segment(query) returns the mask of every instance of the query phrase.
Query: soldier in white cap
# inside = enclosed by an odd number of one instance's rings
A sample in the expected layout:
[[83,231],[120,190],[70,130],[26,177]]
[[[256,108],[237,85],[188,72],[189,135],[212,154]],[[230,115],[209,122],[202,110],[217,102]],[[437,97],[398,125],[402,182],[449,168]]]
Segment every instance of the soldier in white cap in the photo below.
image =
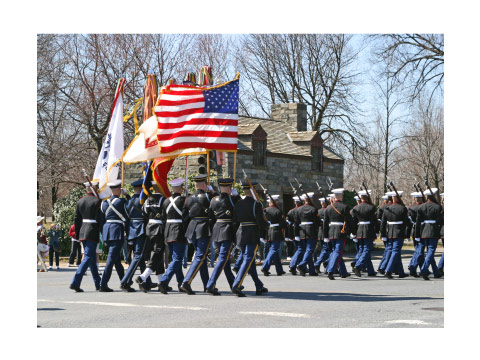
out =
[[390,279],[394,278],[391,273],[395,272],[399,274],[399,278],[409,277],[404,271],[401,259],[401,251],[406,234],[406,228],[409,221],[407,208],[402,203],[400,198],[404,191],[399,191],[397,192],[391,192],[386,194],[392,197],[393,202],[394,203],[384,209],[381,226],[381,232],[382,240],[386,240],[392,251],[385,269],[385,276]]
[[[438,264],[438,269],[441,276],[444,276],[444,251],[443,250],[441,258]],[[440,232],[440,237],[442,241],[442,245],[444,246],[444,225],[442,225]],[[441,201],[442,208],[442,212],[444,212],[444,193],[439,194],[442,198],[442,203]]]
[[284,241],[283,231],[286,225],[284,218],[278,204],[279,195],[272,195],[269,199],[269,206],[264,210],[266,218],[269,224],[266,237],[266,241],[270,243],[270,247],[262,267],[262,271],[265,276],[269,276],[270,274],[269,270],[273,261],[277,275],[278,276],[285,274],[281,263],[280,250],[281,242]]
[[320,223],[318,229],[318,233],[317,238],[320,243],[321,251],[314,264],[315,270],[319,275],[321,273],[320,266],[323,263],[328,260],[328,258],[331,252],[328,242],[324,242],[323,229],[323,225],[325,212],[327,208],[327,199],[323,198],[320,198],[321,207],[318,211],[318,215]]
[[162,209],[162,216],[166,221],[164,237],[170,252],[172,259],[165,273],[160,280],[157,290],[164,294],[168,293],[169,289],[168,285],[175,274],[179,291],[184,279],[184,275],[182,269],[182,262],[184,255],[187,242],[185,235],[185,231],[188,225],[188,221],[184,221],[183,209],[185,201],[185,197],[181,195],[183,191],[183,184],[185,180],[182,178],[178,178],[169,182],[172,188],[173,195],[163,202]]
[[299,236],[305,243],[305,251],[303,257],[297,266],[300,275],[305,276],[308,267],[309,276],[318,276],[317,272],[315,271],[313,258],[313,254],[316,248],[319,222],[319,219],[317,213],[318,210],[313,206],[312,198],[315,193],[311,192],[303,196],[306,205],[297,208],[297,226],[299,226],[300,231]]
[[425,243],[415,239],[415,226],[418,208],[423,202],[423,197],[422,193],[418,192],[414,192],[410,194],[412,195],[414,202],[414,204],[408,208],[408,215],[410,220],[410,224],[407,228],[407,238],[412,237],[414,240],[414,249],[415,249],[408,267],[410,276],[418,277],[416,270],[418,266],[422,267],[424,260],[424,255]]
[[[384,244],[384,252],[378,268],[377,270],[380,274],[384,275],[385,273],[385,268],[387,264],[390,257],[391,252],[391,248],[390,246],[385,239],[381,237],[380,233],[379,232],[379,236],[383,239],[382,240]],[[383,215],[385,208],[389,206],[393,203],[392,201],[392,197],[387,194],[389,193],[387,193],[382,197],[384,204],[377,209],[377,217],[379,224],[379,228],[380,226],[382,221]]]
[[428,268],[431,264],[434,278],[440,278],[441,274],[436,265],[434,258],[435,252],[440,236],[440,231],[444,223],[444,216],[442,206],[437,203],[434,196],[438,190],[437,188],[425,190],[424,194],[427,198],[427,202],[421,205],[418,209],[417,214],[415,234],[417,241],[425,241],[427,252],[424,263],[420,270],[420,274],[424,280],[429,280],[428,273]]

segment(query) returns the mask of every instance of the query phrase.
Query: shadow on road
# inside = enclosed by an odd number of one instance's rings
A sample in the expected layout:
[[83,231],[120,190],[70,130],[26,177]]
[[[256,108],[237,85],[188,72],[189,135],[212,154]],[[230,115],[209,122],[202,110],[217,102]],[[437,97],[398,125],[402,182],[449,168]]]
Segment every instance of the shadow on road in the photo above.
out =
[[[443,300],[443,298],[429,297],[401,296],[382,295],[347,293],[327,293],[305,292],[270,292],[261,296],[278,299],[295,300],[324,301],[339,301],[343,302],[347,301],[356,302],[380,302],[401,301],[424,300]],[[250,295],[247,291],[246,295]]]
[[64,310],[66,309],[60,308],[37,308],[37,311],[55,311]]

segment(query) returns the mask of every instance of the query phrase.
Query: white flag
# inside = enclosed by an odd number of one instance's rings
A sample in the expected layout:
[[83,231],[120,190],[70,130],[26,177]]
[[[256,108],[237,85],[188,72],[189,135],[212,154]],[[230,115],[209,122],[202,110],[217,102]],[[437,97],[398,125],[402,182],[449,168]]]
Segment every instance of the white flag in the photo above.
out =
[[112,195],[110,188],[106,186],[106,184],[118,179],[121,165],[122,156],[124,151],[123,128],[123,100],[122,93],[125,80],[123,77],[119,82],[116,92],[108,132],[106,136],[100,153],[97,162],[93,179],[93,181],[99,181],[99,197],[102,199],[106,198]]

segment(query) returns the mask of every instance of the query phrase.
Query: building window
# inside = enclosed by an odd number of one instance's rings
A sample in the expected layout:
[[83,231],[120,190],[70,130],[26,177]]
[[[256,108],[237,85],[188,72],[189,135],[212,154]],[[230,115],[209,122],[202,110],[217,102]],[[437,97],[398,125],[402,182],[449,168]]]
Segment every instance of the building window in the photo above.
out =
[[266,140],[253,140],[252,143],[252,148],[254,153],[253,156],[253,165],[258,165],[265,166],[266,162],[266,147],[267,143]]
[[323,171],[323,164],[322,147],[317,147],[312,146],[311,150],[312,158],[312,170],[318,171],[321,172]]

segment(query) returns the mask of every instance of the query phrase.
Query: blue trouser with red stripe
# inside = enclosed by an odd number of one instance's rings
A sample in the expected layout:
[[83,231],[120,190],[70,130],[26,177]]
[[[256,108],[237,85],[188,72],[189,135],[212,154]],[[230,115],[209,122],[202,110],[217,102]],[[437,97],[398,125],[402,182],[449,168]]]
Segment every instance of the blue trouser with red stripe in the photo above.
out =
[[305,240],[306,244],[306,248],[302,259],[298,265],[305,273],[306,271],[306,267],[308,264],[309,270],[309,274],[315,274],[313,258],[313,253],[315,249],[317,241],[315,238],[308,238],[306,239]]
[[375,272],[371,259],[371,251],[373,248],[373,239],[358,239],[360,253],[358,258],[355,262],[355,267],[362,269],[366,267],[368,275],[373,275]]
[[396,238],[390,238],[386,241],[391,244],[392,251],[391,252],[390,258],[386,267],[385,271],[390,273],[397,272],[401,276],[405,275],[403,265],[401,261],[401,250],[403,246],[404,239]]
[[327,270],[328,273],[333,273],[338,266],[340,265],[339,270],[340,275],[342,276],[346,274],[346,269],[344,263],[343,264],[343,268],[340,263],[343,262],[343,258],[342,258],[344,246],[346,241],[344,240],[336,239],[332,239],[334,240],[329,240],[331,241],[333,245],[333,249],[328,263]]
[[289,266],[291,268],[295,268],[301,260],[302,259],[305,252],[306,246],[306,241],[305,239],[301,239],[298,241],[294,241],[295,247],[296,245],[296,250],[292,258],[291,259]]
[[265,260],[263,264],[262,270],[268,271],[269,270],[272,263],[273,262],[274,263],[277,274],[282,274],[283,272],[283,268],[281,263],[280,254],[280,250],[281,242],[279,241],[274,241],[270,242],[269,250]]
[[425,240],[425,244],[427,248],[427,252],[423,266],[421,268],[420,273],[423,274],[427,274],[428,272],[428,268],[431,264],[434,276],[439,276],[440,274],[437,267],[434,257],[436,248],[438,243],[438,239],[431,238],[427,238],[423,240]]
[[324,262],[327,261],[331,252],[330,250],[329,243],[322,240],[320,240],[322,243],[322,249],[314,265],[315,267],[319,267],[323,261]]

